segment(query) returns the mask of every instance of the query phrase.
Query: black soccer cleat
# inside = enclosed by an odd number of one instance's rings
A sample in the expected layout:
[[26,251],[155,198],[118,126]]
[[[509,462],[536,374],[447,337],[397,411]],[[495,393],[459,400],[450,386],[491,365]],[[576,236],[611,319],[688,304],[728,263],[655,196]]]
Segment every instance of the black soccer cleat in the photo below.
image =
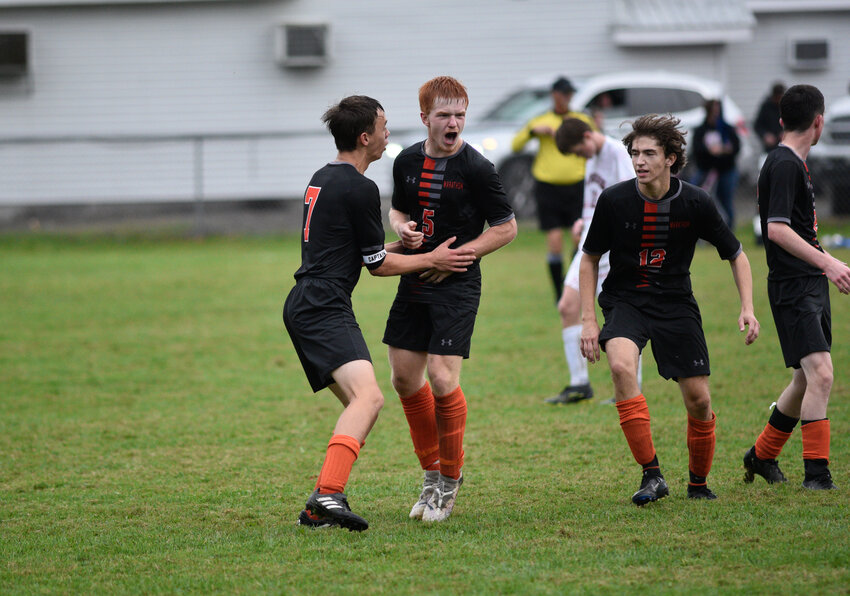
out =
[[576,403],[593,397],[593,390],[589,384],[581,385],[568,385],[558,395],[544,399],[544,403],[559,404]]
[[838,488],[832,480],[831,475],[828,473],[825,475],[814,477],[806,477],[801,485],[805,488],[812,490],[833,490]]
[[755,447],[753,446],[744,454],[743,463],[745,470],[744,480],[747,484],[753,482],[755,474],[757,474],[763,477],[768,484],[783,483],[788,481],[779,467],[776,459],[759,459],[755,454]]
[[644,473],[640,488],[632,497],[632,502],[638,506],[642,506],[650,502],[656,501],[668,495],[669,491],[666,482],[662,476],[650,476]]
[[353,531],[362,531],[368,529],[368,522],[352,512],[348,504],[346,495],[342,493],[320,494],[315,490],[308,499],[304,509],[299,516],[298,524],[314,528],[321,528],[338,526]]
[[689,484],[687,488],[687,495],[689,499],[699,499],[712,500],[717,499],[717,495],[705,485],[693,485]]

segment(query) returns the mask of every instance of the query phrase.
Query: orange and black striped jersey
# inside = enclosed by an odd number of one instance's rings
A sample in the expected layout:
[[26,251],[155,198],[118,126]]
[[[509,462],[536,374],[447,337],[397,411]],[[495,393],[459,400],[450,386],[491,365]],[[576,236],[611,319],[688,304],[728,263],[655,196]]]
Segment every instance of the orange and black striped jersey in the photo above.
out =
[[[451,237],[458,237],[452,247],[460,246],[480,236],[486,224],[493,226],[508,222],[515,217],[493,164],[466,142],[455,155],[444,158],[433,158],[425,154],[424,141],[407,148],[395,158],[393,169],[394,189],[392,199],[392,208],[408,215],[424,235],[423,246],[410,252],[429,252]],[[402,300],[446,304],[456,304],[458,300],[474,300],[476,305],[480,294],[480,267],[478,259],[463,273],[455,273],[439,284],[421,282],[418,272],[402,276],[399,284],[398,297]]]
[[670,190],[661,200],[653,200],[641,194],[635,178],[604,189],[599,198],[583,249],[586,254],[601,255],[610,250],[610,271],[602,287],[603,293],[618,295],[622,293],[687,297],[692,295],[690,267],[698,239],[703,239],[714,245],[721,259],[735,259],[742,250],[741,244],[725,223],[713,200],[704,190],[671,176]]

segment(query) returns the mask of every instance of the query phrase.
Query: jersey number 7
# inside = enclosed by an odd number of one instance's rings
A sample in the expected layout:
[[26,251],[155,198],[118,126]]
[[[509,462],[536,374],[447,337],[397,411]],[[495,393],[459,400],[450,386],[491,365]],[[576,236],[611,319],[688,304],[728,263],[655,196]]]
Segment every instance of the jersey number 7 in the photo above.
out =
[[308,209],[303,234],[304,238],[304,242],[309,242],[310,224],[312,215],[321,189],[320,187],[308,186],[305,196],[305,205],[309,205]]

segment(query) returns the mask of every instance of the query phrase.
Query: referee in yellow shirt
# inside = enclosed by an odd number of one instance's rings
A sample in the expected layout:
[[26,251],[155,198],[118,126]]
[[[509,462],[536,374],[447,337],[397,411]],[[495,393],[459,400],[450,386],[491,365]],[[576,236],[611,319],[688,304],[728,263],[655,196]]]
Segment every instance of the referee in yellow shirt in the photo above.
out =
[[572,154],[562,154],[555,145],[554,134],[565,117],[578,118],[585,121],[595,130],[596,126],[590,117],[582,113],[570,111],[569,107],[575,88],[567,78],[559,77],[552,86],[553,109],[530,120],[515,136],[512,143],[513,152],[519,152],[534,136],[539,142],[539,149],[532,166],[532,174],[535,180],[535,194],[540,229],[547,233],[547,260],[555,291],[557,303],[563,287],[563,266],[562,249],[564,228],[571,229],[576,220],[581,217],[585,168],[585,158]]

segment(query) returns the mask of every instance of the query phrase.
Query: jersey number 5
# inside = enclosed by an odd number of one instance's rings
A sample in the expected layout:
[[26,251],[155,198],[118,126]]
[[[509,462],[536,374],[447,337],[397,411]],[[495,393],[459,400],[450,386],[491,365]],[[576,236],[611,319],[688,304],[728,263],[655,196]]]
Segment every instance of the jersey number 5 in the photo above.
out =
[[311,219],[321,188],[319,187],[308,186],[305,196],[305,205],[309,205],[308,209],[303,234],[304,238],[304,242],[309,242],[310,225]]
[[434,233],[434,223],[431,218],[435,215],[435,211],[431,209],[424,209],[423,214],[422,231],[425,237],[432,237]]
[[655,249],[650,252],[648,249],[645,249],[640,252],[640,266],[645,267],[647,266],[660,268],[665,260],[666,254],[666,249]]

